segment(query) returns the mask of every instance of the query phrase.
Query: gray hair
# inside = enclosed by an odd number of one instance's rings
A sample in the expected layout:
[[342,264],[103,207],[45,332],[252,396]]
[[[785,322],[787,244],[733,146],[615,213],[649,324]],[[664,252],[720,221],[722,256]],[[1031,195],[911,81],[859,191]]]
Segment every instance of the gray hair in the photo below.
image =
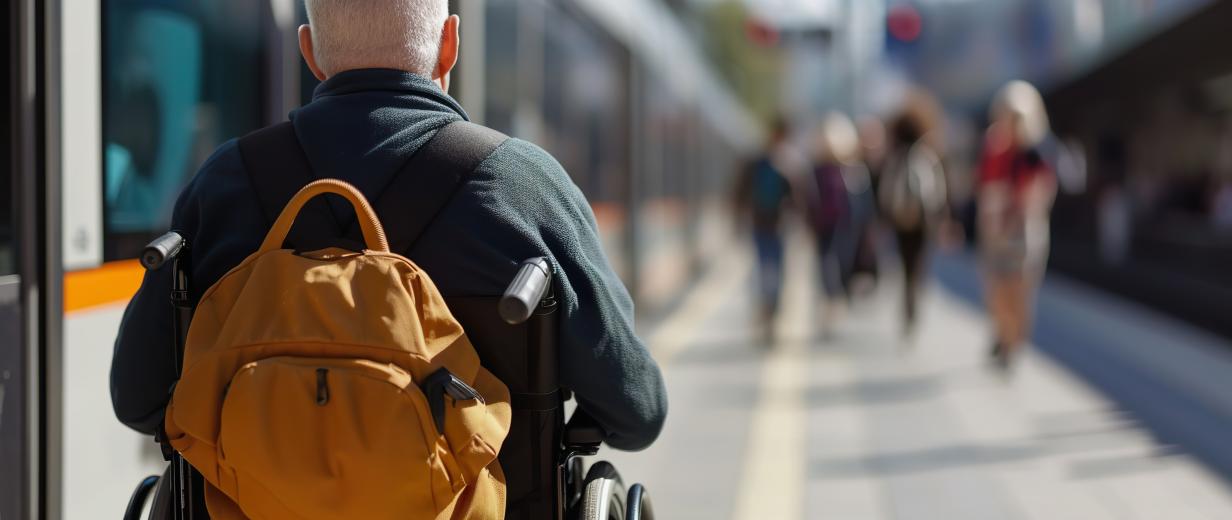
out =
[[447,0],[305,0],[312,36],[314,55],[318,65],[327,75],[358,68],[390,68],[405,70],[431,78],[440,52],[441,31],[448,14]]

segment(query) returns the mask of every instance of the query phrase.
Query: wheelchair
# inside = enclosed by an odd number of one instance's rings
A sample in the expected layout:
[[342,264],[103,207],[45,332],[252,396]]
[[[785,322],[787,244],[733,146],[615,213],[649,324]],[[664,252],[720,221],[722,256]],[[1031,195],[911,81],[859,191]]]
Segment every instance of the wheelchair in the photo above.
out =
[[[605,460],[587,466],[583,458],[596,455],[605,435],[595,420],[579,408],[565,421],[565,403],[571,399],[570,391],[559,386],[556,336],[558,313],[552,285],[550,263],[543,257],[525,260],[502,296],[445,298],[449,308],[468,334],[484,366],[509,387],[513,414],[511,428],[498,457],[507,481],[506,520],[654,520],[648,491],[639,483],[626,487],[617,469]],[[127,520],[208,520],[203,500],[203,479],[162,438],[157,438],[170,465],[163,475],[146,477],[134,490],[123,518]],[[145,269],[154,270],[171,261],[173,281],[171,300],[177,310],[174,346],[178,365],[192,312],[188,294],[189,257],[187,240],[173,230],[149,244],[140,258]]]

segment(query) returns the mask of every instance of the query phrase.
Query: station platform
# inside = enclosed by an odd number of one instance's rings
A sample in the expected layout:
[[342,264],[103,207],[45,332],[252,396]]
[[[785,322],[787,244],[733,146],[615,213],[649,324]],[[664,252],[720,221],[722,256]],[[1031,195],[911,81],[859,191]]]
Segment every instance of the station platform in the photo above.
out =
[[1009,375],[991,369],[987,357],[990,333],[980,307],[978,271],[966,253],[944,253],[934,256],[934,276],[924,294],[922,320],[913,341],[903,340],[899,319],[899,281],[890,272],[869,297],[852,305],[826,335],[817,331],[823,310],[817,301],[812,247],[798,241],[789,248],[784,306],[776,344],[760,345],[753,325],[751,257],[739,254],[718,261],[670,316],[646,330],[646,338],[666,372],[670,402],[669,420],[660,441],[642,453],[602,452],[628,479],[648,485],[658,516],[677,519],[1061,519],[1232,519],[1232,441],[1232,343],[1051,274],[1041,292],[1036,342]]

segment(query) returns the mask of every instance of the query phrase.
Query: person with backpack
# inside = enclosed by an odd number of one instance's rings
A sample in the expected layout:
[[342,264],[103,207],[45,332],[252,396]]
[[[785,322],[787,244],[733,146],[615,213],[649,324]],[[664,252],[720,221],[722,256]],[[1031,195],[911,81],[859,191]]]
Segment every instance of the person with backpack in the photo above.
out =
[[737,176],[733,188],[733,202],[738,224],[747,225],[751,233],[757,259],[757,278],[759,299],[757,317],[764,347],[770,346],[774,338],[774,324],[778,311],[781,297],[783,278],[784,244],[782,220],[784,213],[793,203],[793,189],[788,172],[800,169],[799,162],[789,144],[790,124],[781,116],[772,123],[764,151],[746,162]]
[[905,336],[910,336],[914,331],[918,315],[918,302],[929,246],[947,215],[947,184],[934,128],[937,115],[935,103],[930,97],[922,93],[912,93],[907,99],[904,109],[889,125],[890,147],[879,179],[877,198],[883,218],[894,232],[903,270],[903,310],[904,314],[903,331]]
[[[468,123],[464,109],[446,93],[459,50],[459,18],[448,14],[446,0],[306,1],[310,24],[300,27],[300,49],[319,84],[310,103],[290,113],[290,121],[223,144],[207,159],[176,201],[171,226],[188,239],[188,304],[198,306],[188,338],[183,378],[176,384],[177,362],[171,347],[175,309],[166,301],[173,284],[170,267],[148,272],[125,312],[114,348],[110,391],[118,420],[142,433],[163,434],[191,461],[252,454],[245,463],[276,475],[279,453],[320,432],[298,431],[279,420],[295,416],[299,408],[267,408],[298,384],[324,406],[363,395],[360,373],[391,384],[408,377],[425,390],[430,419],[419,426],[448,436],[449,448],[429,445],[424,459],[450,478],[422,483],[432,494],[434,513],[472,518],[498,518],[504,510],[474,497],[483,495],[503,502],[503,477],[485,467],[508,424],[509,391],[486,376],[444,302],[455,297],[500,295],[525,258],[546,257],[558,308],[559,380],[603,429],[607,445],[622,450],[641,450],[656,440],[666,417],[667,401],[661,371],[634,329],[632,300],[602,251],[593,214],[584,196],[553,157],[535,145]],[[217,431],[220,419],[194,416],[204,409],[219,411],[224,430],[231,416],[294,436],[263,451],[245,437],[215,450],[200,435]],[[304,370],[295,360],[266,363],[265,355],[303,347],[304,337],[349,338],[368,346],[349,350],[329,342],[311,343],[317,358],[366,355],[366,359]],[[237,518],[235,488],[274,493],[270,483],[254,486],[248,473],[209,473],[215,518]],[[292,487],[310,471],[364,471],[344,460],[294,460],[274,484]],[[391,414],[338,415],[337,421],[373,421],[369,424],[330,425],[338,435],[379,431],[395,422]],[[399,499],[382,488],[362,489],[380,479],[351,481],[362,496]],[[453,404],[439,409],[432,390],[446,393]],[[264,500],[261,512],[294,505]],[[378,213],[385,232],[371,222]],[[207,355],[195,345],[214,345]],[[320,499],[301,488],[304,499]],[[394,461],[410,452],[389,453]]]
[[1042,97],[1034,87],[1024,81],[1014,81],[1006,85],[995,97],[990,110],[992,122],[985,136],[977,183],[977,230],[986,286],[986,301],[996,334],[989,353],[998,367],[1006,371],[1029,336],[1034,296],[1046,266],[1049,249],[1050,213],[1058,188],[1057,175],[1042,148],[1050,136],[1049,124]]

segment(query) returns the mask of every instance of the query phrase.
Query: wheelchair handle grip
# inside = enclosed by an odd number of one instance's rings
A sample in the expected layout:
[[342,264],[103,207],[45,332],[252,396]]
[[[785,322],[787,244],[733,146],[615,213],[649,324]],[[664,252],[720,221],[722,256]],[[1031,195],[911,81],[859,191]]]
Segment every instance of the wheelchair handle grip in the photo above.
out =
[[155,270],[159,268],[167,261],[176,257],[183,249],[186,242],[183,236],[175,231],[170,231],[149,243],[144,249],[140,257],[140,261],[143,267],[148,270]]
[[499,313],[502,319],[512,325],[520,324],[528,320],[546,294],[551,282],[551,267],[546,258],[542,257],[537,257],[523,261],[516,275],[505,291],[498,304]]

